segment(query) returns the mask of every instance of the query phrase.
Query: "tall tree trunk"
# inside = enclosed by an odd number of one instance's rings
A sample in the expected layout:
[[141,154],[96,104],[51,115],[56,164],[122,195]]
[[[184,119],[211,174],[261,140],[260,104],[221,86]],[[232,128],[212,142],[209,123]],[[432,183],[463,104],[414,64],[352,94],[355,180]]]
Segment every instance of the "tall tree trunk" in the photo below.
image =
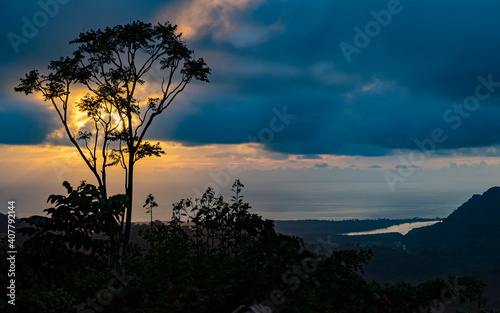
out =
[[132,199],[133,193],[133,181],[134,161],[135,155],[132,151],[129,157],[129,163],[128,170],[127,185],[126,194],[128,197],[128,203],[126,219],[125,226],[125,240],[124,244],[125,248],[128,246],[130,238],[131,226],[132,207],[133,197]]
[[104,199],[108,200],[107,199],[107,192],[106,177],[106,173],[104,169],[102,171],[102,181],[103,193]]

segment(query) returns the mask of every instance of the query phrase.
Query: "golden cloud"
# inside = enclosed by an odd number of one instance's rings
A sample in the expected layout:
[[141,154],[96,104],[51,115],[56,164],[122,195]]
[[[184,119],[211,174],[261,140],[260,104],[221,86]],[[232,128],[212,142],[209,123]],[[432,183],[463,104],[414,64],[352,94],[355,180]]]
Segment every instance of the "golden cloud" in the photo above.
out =
[[[239,18],[241,13],[246,10],[255,9],[264,0],[193,0],[189,1],[184,1],[168,6],[157,16],[157,20],[164,21],[169,21],[174,24],[177,24],[184,38],[196,40],[210,33],[218,40],[222,40],[236,30],[241,29],[242,25],[240,25],[241,21]],[[263,36],[267,36],[261,27],[247,24],[242,26],[246,29],[255,30]]]

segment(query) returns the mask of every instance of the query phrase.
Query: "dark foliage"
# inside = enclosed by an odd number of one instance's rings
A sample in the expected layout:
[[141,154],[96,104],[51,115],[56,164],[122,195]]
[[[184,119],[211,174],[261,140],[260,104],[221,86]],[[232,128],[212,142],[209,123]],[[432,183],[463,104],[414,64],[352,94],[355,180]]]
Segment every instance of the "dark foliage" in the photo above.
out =
[[[276,233],[273,222],[250,212],[250,206],[242,200],[241,192],[243,185],[237,180],[233,186],[234,195],[229,203],[209,189],[197,200],[184,199],[175,204],[171,221],[166,224],[156,223],[143,234],[150,246],[148,250],[131,249],[126,262],[117,262],[118,252],[122,239],[119,221],[127,199],[121,195],[104,199],[100,189],[84,183],[75,190],[65,183],[69,196],[52,196],[48,198],[56,207],[46,210],[50,217],[35,216],[24,220],[32,226],[22,230],[29,238],[20,250],[23,277],[15,309],[20,312],[243,312],[348,312],[398,313],[429,312],[435,310],[436,300],[446,296],[445,300],[459,302],[473,301],[478,308],[485,303],[482,294],[484,283],[472,278],[460,278],[436,279],[416,286],[408,284],[382,285],[375,282],[369,283],[362,277],[363,269],[373,256],[371,251],[356,250],[324,251],[318,249],[314,252],[304,249],[302,240],[297,237]],[[486,312],[479,309],[473,312]]]
[[68,195],[51,195],[47,201],[55,206],[44,210],[48,216],[34,216],[20,219],[19,222],[30,226],[20,227],[17,231],[27,239],[16,255],[17,261],[16,286],[20,293],[20,300],[17,306],[25,309],[45,303],[51,303],[50,296],[54,295],[54,307],[69,305],[72,292],[77,292],[81,286],[75,283],[75,278],[83,278],[93,272],[106,271],[114,267],[118,259],[119,252],[122,235],[121,227],[118,221],[123,214],[126,202],[126,196],[118,195],[107,198],[103,197],[102,190],[83,182],[75,190],[67,182],[63,182]]

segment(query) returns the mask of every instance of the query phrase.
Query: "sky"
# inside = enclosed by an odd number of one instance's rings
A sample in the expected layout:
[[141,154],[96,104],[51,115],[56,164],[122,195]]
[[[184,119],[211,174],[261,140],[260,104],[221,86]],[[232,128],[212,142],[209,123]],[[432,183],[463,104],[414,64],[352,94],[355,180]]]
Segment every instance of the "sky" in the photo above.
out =
[[[173,202],[198,196],[209,186],[229,199],[231,183],[239,178],[245,186],[244,194],[255,212],[272,219],[317,219],[445,217],[474,194],[500,184],[500,36],[499,3],[495,1],[363,0],[341,1],[249,0],[118,1],[43,0],[6,2],[1,14],[2,46],[0,53],[0,200],[17,200],[19,217],[40,214],[47,206],[47,195],[64,193],[63,180],[77,186],[80,180],[96,183],[63,133],[53,108],[39,97],[13,92],[20,78],[33,68],[45,72],[50,61],[69,54],[75,48],[68,43],[82,32],[136,21],[176,24],[189,48],[211,68],[210,83],[193,82],[150,129],[148,140],[161,142],[167,156],[141,161],[137,166],[134,220],[149,220],[142,205],[149,192],[155,196],[160,206],[154,214],[157,219],[169,219]],[[111,172],[110,188],[113,193],[123,193],[123,173],[117,168]],[[154,85],[164,76],[157,67],[147,77],[148,92],[155,93]]]

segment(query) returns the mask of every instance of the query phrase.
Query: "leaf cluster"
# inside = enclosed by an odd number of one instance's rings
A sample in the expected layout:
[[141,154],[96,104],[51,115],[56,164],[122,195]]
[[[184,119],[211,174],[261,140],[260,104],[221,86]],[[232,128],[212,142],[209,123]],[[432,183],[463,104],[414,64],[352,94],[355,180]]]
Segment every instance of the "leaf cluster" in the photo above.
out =
[[50,195],[47,201],[55,206],[44,210],[48,216],[34,216],[20,219],[21,223],[27,225],[18,229],[19,233],[26,237],[23,247],[23,264],[27,277],[31,276],[35,279],[43,279],[48,280],[59,279],[66,272],[79,271],[87,267],[104,268],[110,265],[117,257],[122,238],[119,220],[124,213],[127,197],[123,195],[116,195],[105,199],[101,188],[82,182],[75,190],[69,183],[64,182],[68,195]]

